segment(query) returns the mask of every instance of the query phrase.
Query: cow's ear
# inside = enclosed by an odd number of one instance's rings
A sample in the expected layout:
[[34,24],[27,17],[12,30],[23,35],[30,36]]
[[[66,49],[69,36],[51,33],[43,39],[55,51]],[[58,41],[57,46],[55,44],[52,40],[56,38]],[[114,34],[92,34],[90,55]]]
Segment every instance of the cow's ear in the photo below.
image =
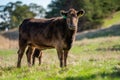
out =
[[77,14],[78,18],[84,15],[85,13],[85,12],[82,8],[81,10],[77,12]]
[[60,13],[63,18],[66,18],[67,16],[67,12],[66,12],[63,10],[61,10]]

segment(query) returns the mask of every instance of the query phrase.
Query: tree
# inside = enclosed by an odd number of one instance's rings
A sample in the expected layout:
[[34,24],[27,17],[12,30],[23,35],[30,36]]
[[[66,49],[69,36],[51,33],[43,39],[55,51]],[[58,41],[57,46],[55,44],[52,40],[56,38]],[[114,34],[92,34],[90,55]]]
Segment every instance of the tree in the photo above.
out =
[[55,16],[55,17],[60,15],[59,12],[59,11],[63,9],[64,10],[68,10],[70,8],[76,8],[74,9],[78,10],[82,8],[84,9],[86,13],[85,13],[84,17],[82,17],[79,21],[79,28],[78,26],[79,31],[82,30],[97,28],[101,27],[101,26],[103,22],[103,20],[101,19],[111,16],[112,13],[118,10],[120,10],[120,1],[118,0],[52,0],[52,1],[48,6],[49,10],[46,14],[46,17],[51,17]]
[[25,4],[22,4],[22,2],[18,1],[14,3],[10,2],[7,4],[3,6],[0,6],[1,10],[0,11],[0,16],[2,20],[2,22],[0,22],[0,28],[3,29],[7,27],[10,28],[18,27],[22,21],[26,18],[32,18],[36,16],[43,17],[45,13],[45,9],[41,6],[39,6],[36,4],[30,3],[33,5],[29,5],[29,6]]
[[30,7],[26,5],[21,5],[23,6],[16,6],[16,8],[12,13],[11,17],[11,21],[12,25],[10,26],[14,27],[18,26],[21,22],[22,21],[26,18],[31,18],[37,15],[31,11],[30,12]]
[[[16,6],[18,6],[22,4],[20,3],[22,2],[18,1],[15,3],[9,2],[9,3],[3,6],[0,7],[2,7],[1,14],[2,15],[0,15],[3,20],[3,22],[1,22],[1,26],[3,29],[7,27],[11,28],[13,24],[12,23],[12,15],[14,15],[13,12],[15,10]],[[3,24],[4,24],[4,25],[3,26]]]
[[30,3],[29,8],[30,6],[30,10],[36,14],[36,17],[42,18],[41,17],[43,18],[45,15],[46,10],[41,6],[34,3]]
[[[48,6],[49,11],[47,13],[46,11],[46,16],[47,18],[59,16],[60,14],[59,15],[60,10],[68,10],[70,8],[75,8],[77,10],[81,10],[79,9],[83,7],[83,3],[82,5],[79,0],[52,0],[52,1]],[[81,0],[81,2],[83,1],[85,0]],[[77,4],[76,5],[76,3],[77,3]],[[80,6],[80,4],[81,4],[81,5]]]

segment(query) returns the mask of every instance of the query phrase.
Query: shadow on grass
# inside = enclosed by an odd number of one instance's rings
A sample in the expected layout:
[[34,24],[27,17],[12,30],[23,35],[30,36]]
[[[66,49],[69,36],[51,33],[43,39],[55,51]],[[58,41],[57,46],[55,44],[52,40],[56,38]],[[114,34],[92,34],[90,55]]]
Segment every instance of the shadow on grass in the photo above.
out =
[[77,34],[76,39],[77,40],[81,40],[85,38],[89,39],[94,38],[102,37],[113,36],[120,36],[120,24],[116,24],[118,25],[112,25],[111,27],[103,29],[93,30],[87,31],[80,33]]
[[106,48],[101,48],[95,49],[98,51],[109,51],[107,50],[112,51],[120,51],[120,45],[114,45],[114,46]]
[[82,76],[78,77],[80,76],[74,77],[68,77],[64,80],[98,80],[100,77],[101,80],[105,80],[103,79],[107,80],[111,79],[109,80],[120,79],[120,71],[115,71],[111,73],[105,73],[95,74],[85,77],[86,76]]

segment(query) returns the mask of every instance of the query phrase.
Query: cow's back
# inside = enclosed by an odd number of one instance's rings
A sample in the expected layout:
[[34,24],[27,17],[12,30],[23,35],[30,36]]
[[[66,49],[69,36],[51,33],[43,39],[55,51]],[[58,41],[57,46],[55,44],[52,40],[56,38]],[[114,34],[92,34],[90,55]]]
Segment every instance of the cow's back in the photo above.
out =
[[55,47],[57,41],[59,41],[60,43],[61,36],[65,30],[61,30],[64,28],[61,28],[65,26],[60,23],[61,22],[59,18],[55,19],[57,18],[53,18],[51,19],[25,19],[23,22],[20,26],[19,31],[22,38],[28,41],[27,43],[31,44],[35,46],[40,46],[44,47],[43,46],[47,48],[48,47]]

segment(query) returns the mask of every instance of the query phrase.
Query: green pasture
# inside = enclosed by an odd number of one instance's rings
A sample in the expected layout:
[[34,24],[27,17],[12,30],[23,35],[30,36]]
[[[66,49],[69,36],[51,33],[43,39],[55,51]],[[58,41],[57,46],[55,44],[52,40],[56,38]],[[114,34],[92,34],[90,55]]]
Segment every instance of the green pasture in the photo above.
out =
[[[0,57],[2,62],[0,64],[0,80],[41,80],[119,80],[120,78],[120,37],[111,37],[115,39],[111,39],[110,37],[108,38],[103,38],[88,40],[76,41],[74,45],[69,54],[68,61],[68,67],[66,68],[62,68],[62,70],[59,66],[59,63],[55,49],[43,51],[44,55],[43,53],[42,65],[40,66],[37,65],[38,63],[36,59],[36,65],[32,67],[27,67],[26,56],[24,55],[22,62],[22,66],[20,69],[16,68],[17,56],[17,55],[15,52],[18,50],[10,50],[10,52],[7,50],[1,50]],[[6,64],[8,63],[9,65]],[[3,54],[4,53],[6,54]]]
[[[72,48],[69,53],[68,60],[68,65],[66,68],[62,68],[62,70],[59,66],[59,62],[56,51],[55,49],[47,50],[43,51],[43,55],[42,62],[41,66],[38,66],[38,61],[36,58],[36,62],[35,66],[29,67],[27,66],[27,62],[25,54],[24,55],[22,61],[22,67],[20,68],[16,68],[17,58],[17,49],[4,50],[0,50],[0,80],[120,80],[120,29],[118,24],[117,26],[109,28],[92,31],[84,32],[80,34],[77,35],[77,41],[75,41]],[[90,34],[91,32],[91,36]]]
[[120,23],[120,11],[119,11],[115,13],[108,18],[103,20],[104,24],[102,25],[105,27],[113,26],[111,25]]

